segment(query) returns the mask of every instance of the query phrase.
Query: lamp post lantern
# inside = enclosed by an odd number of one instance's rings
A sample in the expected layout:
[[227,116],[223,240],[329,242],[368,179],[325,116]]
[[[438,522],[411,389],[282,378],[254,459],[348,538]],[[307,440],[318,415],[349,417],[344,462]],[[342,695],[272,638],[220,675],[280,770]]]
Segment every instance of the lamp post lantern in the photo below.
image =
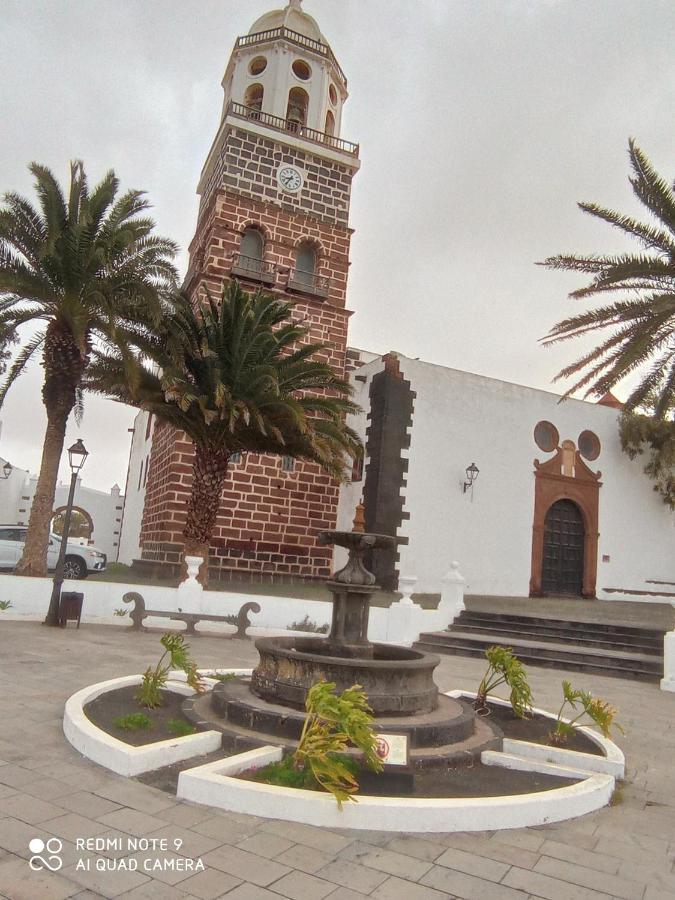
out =
[[53,580],[53,585],[49,607],[44,624],[54,626],[58,625],[59,608],[67,543],[77,478],[89,454],[80,438],[68,450],[68,454],[71,471],[71,480],[67,504],[64,517],[60,550]]

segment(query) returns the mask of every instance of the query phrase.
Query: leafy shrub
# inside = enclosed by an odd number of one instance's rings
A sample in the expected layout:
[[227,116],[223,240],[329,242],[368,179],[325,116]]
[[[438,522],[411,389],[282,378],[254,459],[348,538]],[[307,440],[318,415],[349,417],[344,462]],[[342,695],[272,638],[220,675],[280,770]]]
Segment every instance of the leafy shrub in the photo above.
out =
[[133,713],[113,719],[113,724],[116,728],[127,731],[145,730],[152,727],[152,722],[146,714],[142,713]]
[[[570,736],[574,734],[578,721],[585,715],[598,726],[605,737],[610,737],[610,730],[613,725],[623,733],[623,728],[617,723],[613,721],[618,711],[607,702],[592,696],[590,692],[574,689],[568,680],[563,680],[562,684],[563,694],[563,701],[559,710],[555,728],[549,735],[549,743],[555,746],[561,746],[567,743]],[[575,712],[579,710],[578,704],[582,705],[580,712],[568,722],[563,721],[563,713],[568,703]]]
[[480,683],[474,703],[474,709],[480,714],[486,715],[490,713],[487,704],[487,696],[501,684],[507,684],[511,690],[509,698],[515,715],[521,718],[525,717],[531,709],[532,703],[532,696],[523,664],[514,654],[510,648],[495,645],[490,647],[484,652],[489,664],[486,672]]
[[0,611],[4,611],[8,609],[12,608],[13,605],[11,601],[7,600],[3,600],[1,601],[0,602]]
[[231,672],[227,673],[215,673],[209,677],[211,677],[221,682],[228,682],[233,680],[238,677],[235,673]]
[[127,615],[127,611],[123,608],[115,608],[113,615],[119,617],[123,617]]
[[320,626],[315,622],[306,614],[302,620],[294,622],[287,626],[287,630],[308,632],[324,634],[328,633],[329,627],[327,623]]
[[379,772],[383,766],[376,752],[376,740],[373,730],[373,716],[365,694],[360,685],[354,685],[337,696],[335,683],[320,681],[310,688],[306,701],[307,714],[303,727],[298,748],[293,755],[293,763],[296,770],[301,771],[308,768],[321,788],[333,794],[341,810],[343,801],[356,799],[353,795],[358,791],[358,782],[351,767],[347,766],[342,756],[350,744],[362,752],[365,764],[374,771]]
[[143,675],[142,682],[136,698],[140,705],[153,709],[162,704],[161,691],[168,679],[168,674],[171,669],[180,669],[185,672],[187,679],[187,684],[198,693],[202,693],[206,689],[198,674],[196,664],[189,658],[189,645],[185,643],[182,633],[165,633],[161,639],[161,643],[165,650],[154,669],[149,666]]
[[[310,767],[297,768],[294,757],[291,753],[283,757],[280,761],[271,763],[255,771],[249,770],[252,780],[269,784],[286,787],[310,790],[319,790],[323,789],[316,779]],[[358,775],[360,768],[358,761],[353,757],[342,754],[334,754],[333,758],[344,765],[347,770],[354,776]]]
[[180,737],[188,735],[195,734],[197,730],[196,727],[187,721],[182,719],[172,719],[167,722],[167,729],[173,734]]

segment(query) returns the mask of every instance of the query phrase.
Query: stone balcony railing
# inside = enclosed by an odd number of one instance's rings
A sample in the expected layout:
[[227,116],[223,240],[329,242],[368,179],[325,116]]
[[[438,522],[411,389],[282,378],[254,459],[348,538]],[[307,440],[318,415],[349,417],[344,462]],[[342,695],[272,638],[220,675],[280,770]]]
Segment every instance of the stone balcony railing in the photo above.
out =
[[330,286],[330,280],[328,277],[296,269],[290,273],[288,281],[288,290],[295,293],[309,294],[316,297],[323,298],[328,297]]
[[242,48],[281,39],[315,53],[329,60],[336,68],[345,86],[347,85],[347,80],[341,68],[329,46],[286,27],[280,27],[239,37],[236,42],[235,49]]
[[266,127],[281,132],[292,133],[304,139],[318,144],[322,144],[340,152],[356,157],[359,155],[359,145],[308,127],[297,121],[280,117],[266,113],[258,109],[234,102],[230,102],[227,112],[228,116],[257,122]]
[[247,256],[237,252],[233,257],[231,274],[247,280],[259,282],[266,285],[271,286],[276,283],[276,268],[275,263]]

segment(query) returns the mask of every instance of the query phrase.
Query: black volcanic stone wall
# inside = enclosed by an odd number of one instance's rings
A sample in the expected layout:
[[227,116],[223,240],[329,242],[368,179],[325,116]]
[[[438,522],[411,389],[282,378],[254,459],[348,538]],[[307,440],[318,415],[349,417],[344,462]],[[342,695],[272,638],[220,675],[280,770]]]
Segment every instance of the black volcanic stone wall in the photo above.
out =
[[[366,455],[368,459],[365,475],[363,495],[366,531],[396,536],[403,520],[410,517],[403,509],[408,461],[402,457],[401,451],[410,447],[410,437],[407,432],[412,423],[415,393],[400,372],[399,362],[395,355],[388,354],[383,358],[386,368],[372,378],[369,395],[370,404],[369,423],[366,433]],[[366,565],[376,576],[376,583],[386,590],[396,590],[398,586],[397,564],[399,557],[397,546],[387,550],[379,550],[367,556]],[[405,537],[400,543],[408,542]]]

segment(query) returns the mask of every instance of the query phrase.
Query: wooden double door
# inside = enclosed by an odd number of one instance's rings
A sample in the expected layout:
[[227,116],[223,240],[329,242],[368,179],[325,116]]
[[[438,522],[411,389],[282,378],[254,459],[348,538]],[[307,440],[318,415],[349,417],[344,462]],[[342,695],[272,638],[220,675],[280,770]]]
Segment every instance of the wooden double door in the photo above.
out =
[[561,499],[551,505],[545,516],[544,531],[541,588],[545,594],[556,594],[583,595],[585,529],[582,515],[578,505],[568,499]]

